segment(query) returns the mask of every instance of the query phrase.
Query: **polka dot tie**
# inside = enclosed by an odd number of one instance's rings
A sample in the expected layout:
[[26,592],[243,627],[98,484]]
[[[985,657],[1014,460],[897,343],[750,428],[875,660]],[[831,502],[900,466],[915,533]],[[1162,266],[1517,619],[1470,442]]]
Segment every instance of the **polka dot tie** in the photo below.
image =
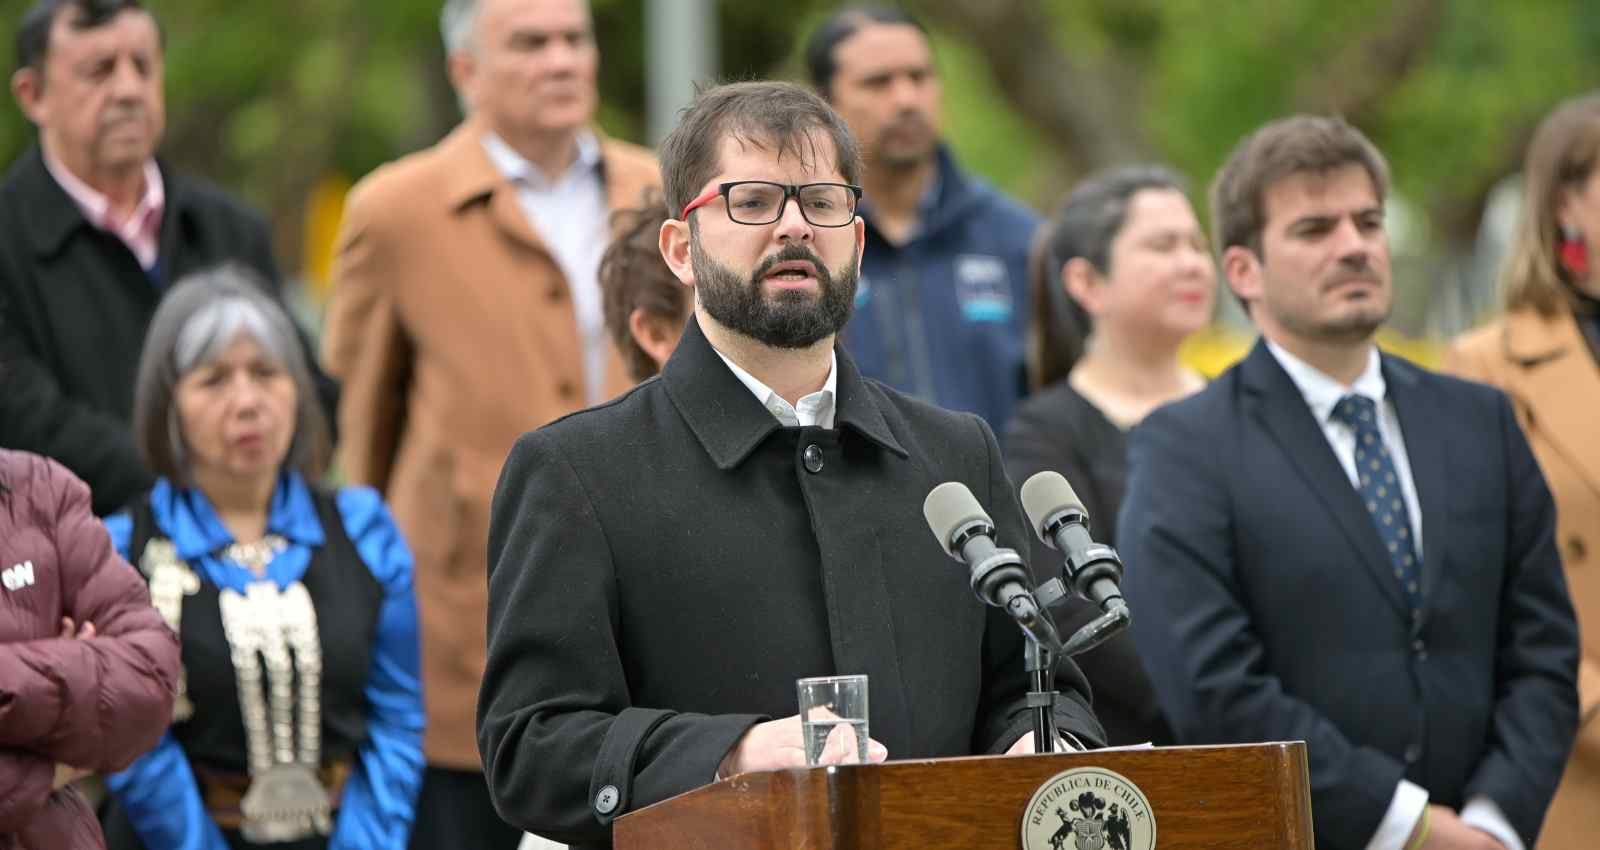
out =
[[1334,407],[1331,418],[1350,427],[1356,435],[1355,460],[1359,482],[1357,489],[1389,556],[1394,577],[1414,614],[1421,608],[1420,569],[1415,552],[1411,523],[1394,464],[1378,428],[1376,406],[1372,399],[1358,395],[1345,395]]

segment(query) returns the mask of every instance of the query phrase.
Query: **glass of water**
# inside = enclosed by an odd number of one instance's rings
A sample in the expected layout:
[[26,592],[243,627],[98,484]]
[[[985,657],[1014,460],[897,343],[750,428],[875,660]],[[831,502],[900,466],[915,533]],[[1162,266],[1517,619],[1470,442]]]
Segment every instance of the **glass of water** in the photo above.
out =
[[868,759],[868,677],[864,675],[846,675],[797,679],[798,702],[808,765],[817,765],[825,751],[848,753],[843,763],[866,763]]

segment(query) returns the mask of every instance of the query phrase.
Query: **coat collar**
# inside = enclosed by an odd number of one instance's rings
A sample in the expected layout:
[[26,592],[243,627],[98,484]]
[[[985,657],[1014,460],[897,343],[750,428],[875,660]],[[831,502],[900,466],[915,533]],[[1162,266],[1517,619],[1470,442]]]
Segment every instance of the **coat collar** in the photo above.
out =
[[[514,201],[515,195],[511,183],[495,165],[483,145],[488,129],[476,120],[468,119],[459,125],[438,144],[439,154],[446,164],[446,183],[443,196],[450,209],[455,212],[486,197],[505,195]],[[608,172],[613,169],[616,153],[606,136],[596,129],[590,131],[598,142],[600,153],[598,166],[609,208],[614,210],[636,205],[639,199],[625,196],[620,181],[606,179]]]
[[[25,217],[29,238],[37,256],[46,257],[58,253],[71,235],[79,229],[93,227],[66,189],[49,173],[41,149],[36,143],[24,154],[15,171],[21,195],[31,208],[31,215]],[[172,187],[168,186],[166,207],[170,211],[175,205],[171,197]],[[163,183],[169,183],[164,167]]]
[[[27,200],[31,214],[25,218],[25,224],[32,247],[37,257],[50,257],[60,252],[75,232],[95,227],[85,217],[77,204],[46,168],[40,148],[35,144],[21,159],[13,172],[22,197]],[[190,226],[189,219],[193,215],[191,189],[185,180],[158,157],[155,163],[161,174],[165,197],[158,242],[158,265],[172,256],[181,234]]]
[[[702,331],[696,317],[691,317],[673,354],[660,375],[667,394],[718,468],[727,471],[739,465],[760,443],[781,426],[719,358]],[[836,346],[837,366],[836,426],[841,430],[848,428],[901,457],[909,456],[893,433],[863,378],[846,352]]]
[[1582,352],[1584,345],[1575,320],[1568,311],[1557,316],[1546,317],[1533,310],[1519,310],[1506,314],[1501,335],[1502,352],[1508,361],[1525,369],[1562,358],[1572,352]]

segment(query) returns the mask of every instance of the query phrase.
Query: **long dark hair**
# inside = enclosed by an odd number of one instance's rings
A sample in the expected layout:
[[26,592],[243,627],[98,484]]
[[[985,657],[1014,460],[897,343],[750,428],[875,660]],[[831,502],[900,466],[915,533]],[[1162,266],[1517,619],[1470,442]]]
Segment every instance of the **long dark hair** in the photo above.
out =
[[1148,190],[1185,191],[1184,180],[1164,166],[1143,165],[1119,167],[1098,172],[1077,185],[1047,223],[1040,227],[1030,253],[1028,274],[1032,301],[1032,317],[1028,335],[1028,369],[1031,388],[1038,389],[1064,379],[1081,356],[1092,327],[1089,315],[1061,286],[1060,271],[1071,259],[1084,258],[1103,276],[1110,273],[1112,243],[1125,224],[1129,203],[1138,192]]

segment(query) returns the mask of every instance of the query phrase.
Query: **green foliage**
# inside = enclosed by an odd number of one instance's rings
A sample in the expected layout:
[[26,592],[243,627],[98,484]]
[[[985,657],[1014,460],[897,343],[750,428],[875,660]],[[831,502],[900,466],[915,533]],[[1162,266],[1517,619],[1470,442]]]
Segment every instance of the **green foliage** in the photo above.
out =
[[[1200,190],[1239,136],[1272,117],[1353,99],[1351,119],[1370,132],[1391,158],[1399,190],[1454,239],[1469,231],[1488,186],[1515,167],[1531,126],[1550,106],[1600,80],[1600,15],[1589,0],[1436,0],[1440,12],[1412,60],[1396,71],[1365,61],[1364,45],[1394,32],[1405,0],[1030,0],[1044,5],[1060,48],[1080,70],[1116,69],[1135,96],[1127,102],[1148,152],[1188,173]],[[268,4],[223,0],[157,0],[150,4],[167,30],[168,157],[235,189],[271,211],[284,251],[293,255],[304,198],[315,181],[332,172],[356,178],[388,160],[432,143],[460,119],[445,73],[437,20],[441,0],[277,0]],[[996,86],[991,65],[1016,58],[984,54],[969,33],[933,28],[946,95],[945,120],[952,145],[968,167],[1039,208],[1048,208],[1091,163],[1075,162]],[[799,56],[804,35],[836,2],[793,0],[781,10],[746,0],[719,0],[717,46],[723,78],[803,77]],[[615,136],[640,141],[646,132],[645,0],[591,0],[602,57],[602,126]],[[33,140],[33,131],[14,106],[0,110],[0,161],[9,161]],[[31,0],[0,0],[0,19],[16,22]],[[977,0],[927,0],[916,5],[937,25],[939,8]],[[1060,80],[1063,87],[1095,84],[1087,78]]]

